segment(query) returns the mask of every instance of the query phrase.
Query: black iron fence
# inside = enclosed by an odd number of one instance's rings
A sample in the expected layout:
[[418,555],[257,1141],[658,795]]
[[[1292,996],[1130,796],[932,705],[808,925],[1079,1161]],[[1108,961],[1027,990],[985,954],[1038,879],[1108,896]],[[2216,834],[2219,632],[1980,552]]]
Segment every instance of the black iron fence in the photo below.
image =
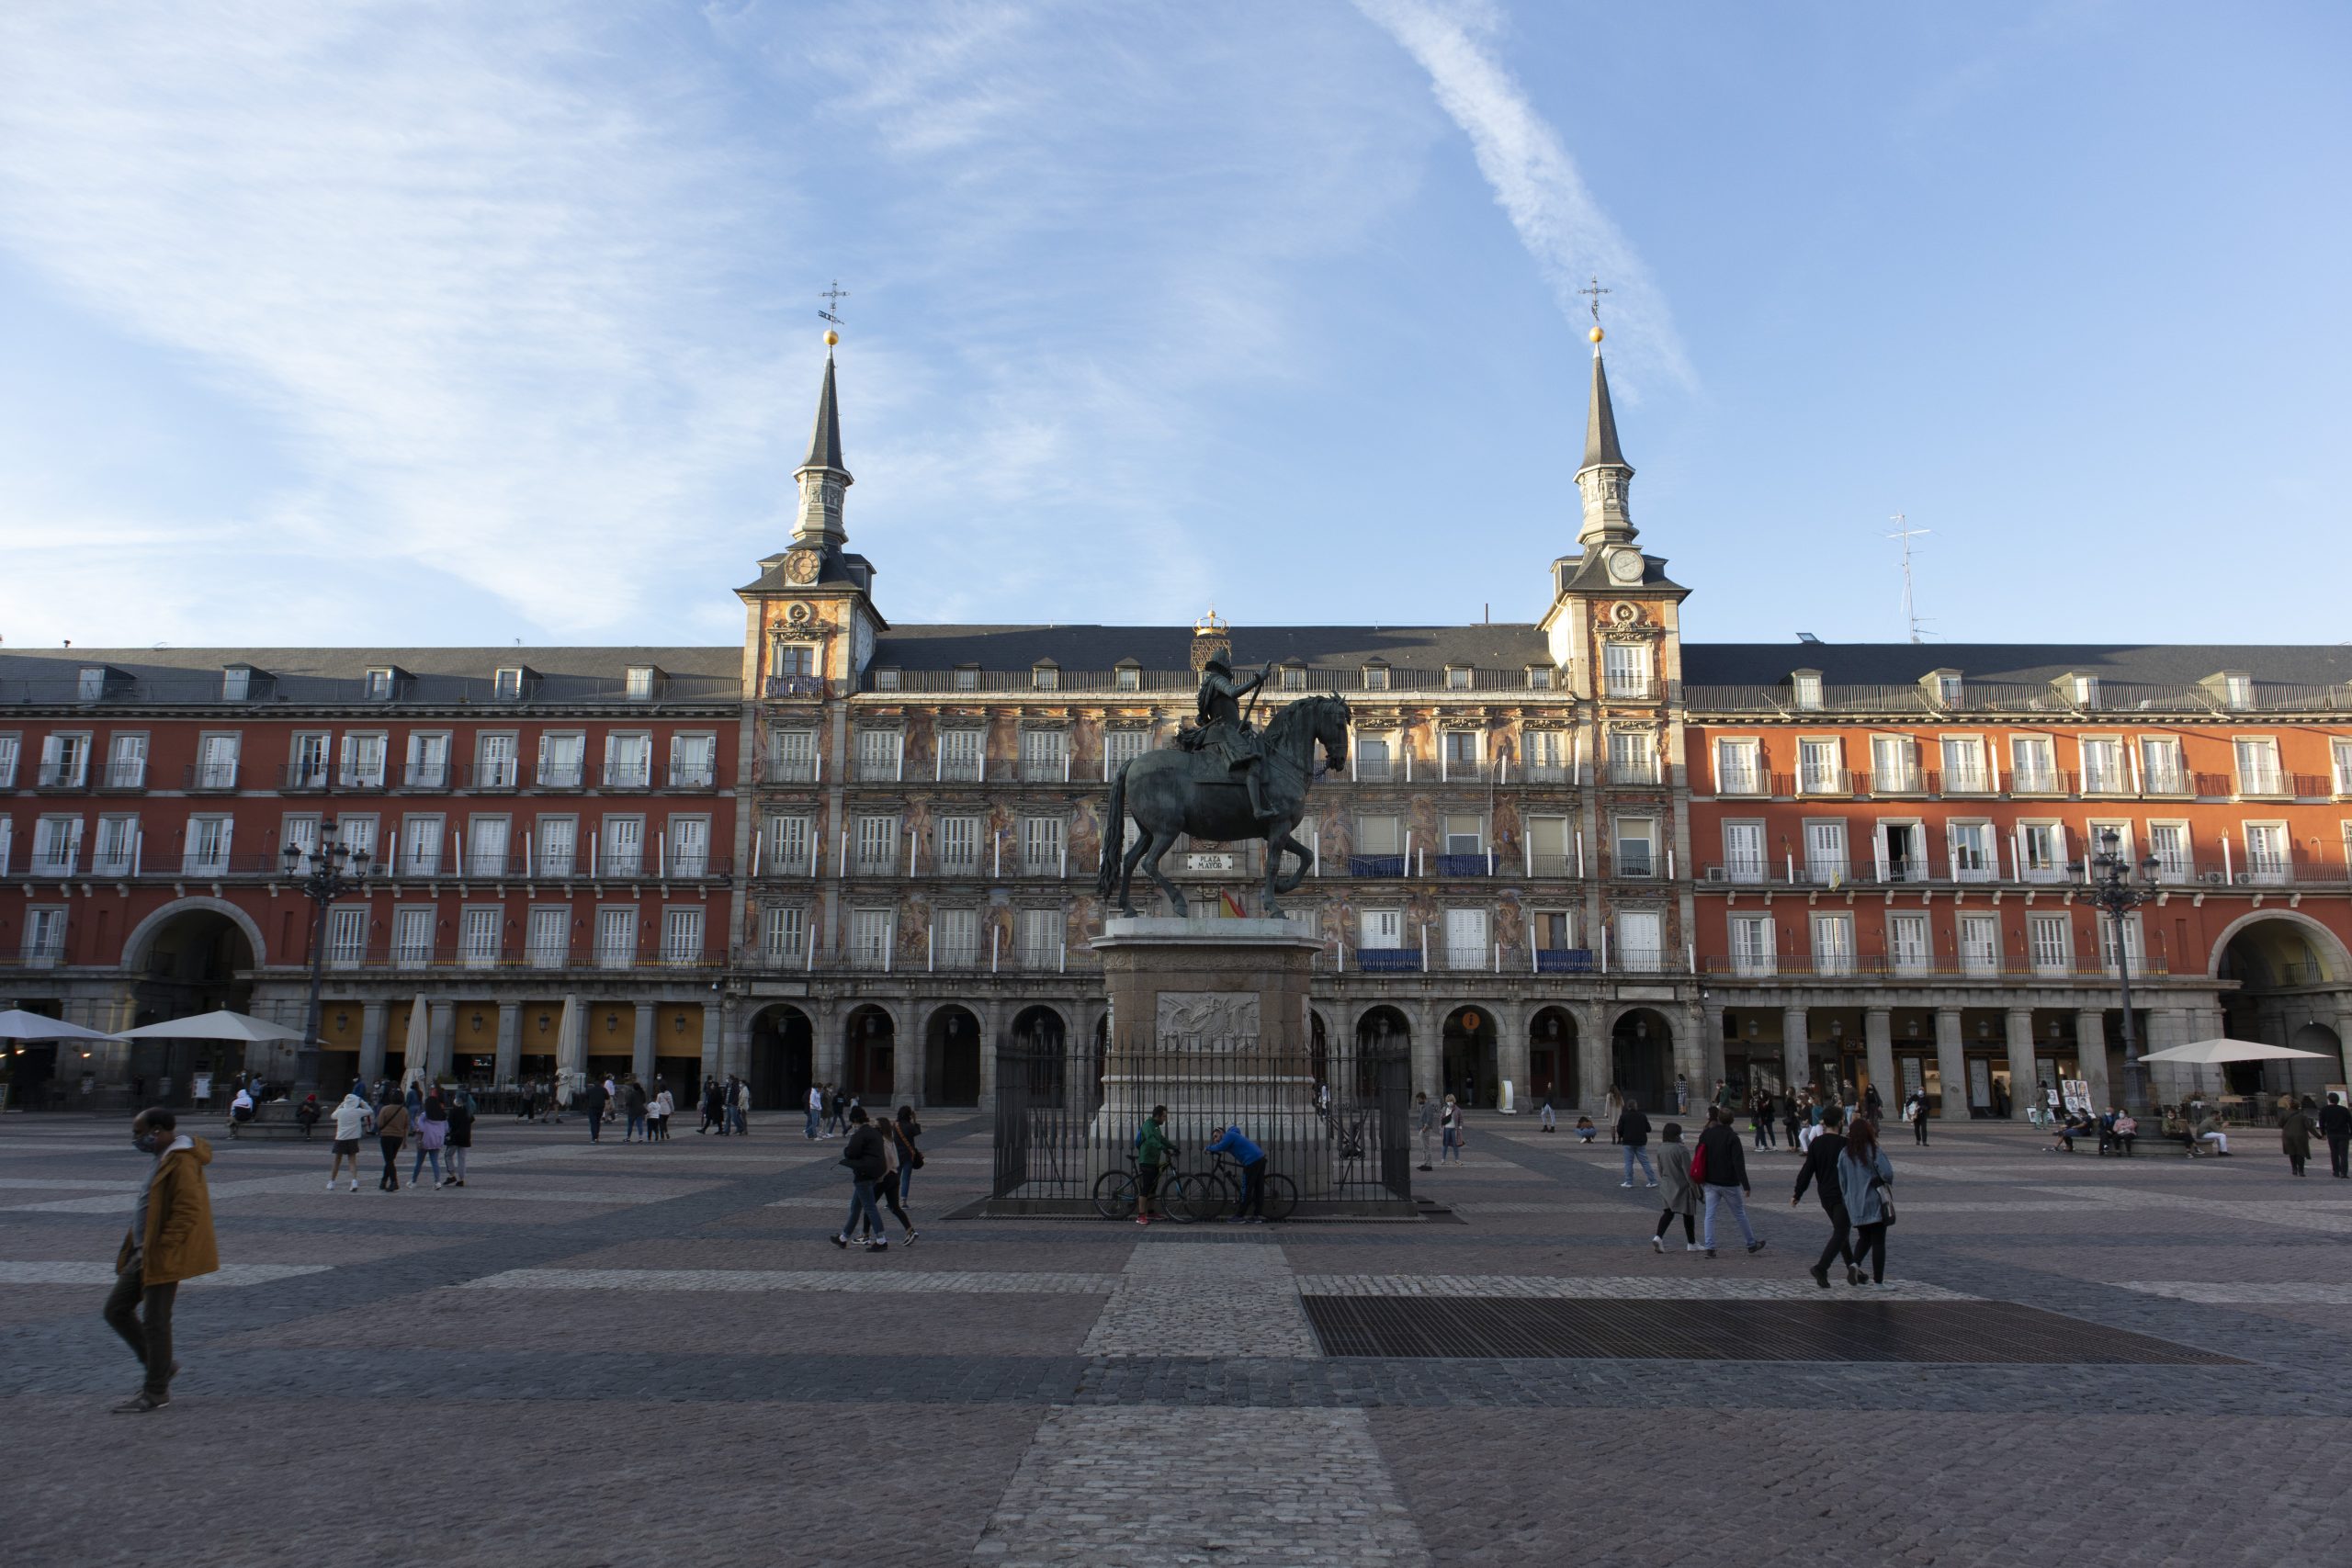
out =
[[1169,1036],[1115,1042],[1103,1048],[1008,1039],[997,1046],[994,1173],[990,1203],[1003,1213],[1094,1213],[1096,1188],[1107,1178],[1131,1172],[1138,1132],[1155,1106],[1164,1106],[1178,1171],[1206,1172],[1217,1163],[1206,1147],[1224,1128],[1235,1127],[1267,1154],[1269,1175],[1285,1176],[1296,1191],[1302,1215],[1411,1212],[1412,1126],[1409,1053],[1386,1042],[1348,1043],[1325,1050],[1256,1037]]

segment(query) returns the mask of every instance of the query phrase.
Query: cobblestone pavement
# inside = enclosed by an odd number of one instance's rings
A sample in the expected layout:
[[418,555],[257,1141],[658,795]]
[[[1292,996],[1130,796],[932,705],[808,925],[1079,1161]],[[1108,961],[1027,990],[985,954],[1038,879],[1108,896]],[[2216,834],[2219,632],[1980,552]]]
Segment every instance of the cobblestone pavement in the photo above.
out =
[[[2232,1161],[2066,1156],[2007,1126],[1939,1130],[1931,1149],[1892,1145],[1903,1202],[1883,1295],[1804,1277],[1826,1230],[1812,1197],[1792,1209],[1792,1154],[1750,1154],[1762,1255],[1654,1253],[1657,1192],[1621,1190],[1617,1154],[1495,1115],[1475,1119],[1467,1162],[1416,1177],[1448,1222],[1173,1227],[1037,1219],[938,1219],[979,1196],[990,1169],[984,1122],[937,1116],[915,1188],[916,1244],[844,1254],[824,1239],[848,1207],[838,1145],[767,1118],[747,1137],[589,1145],[580,1127],[483,1122],[466,1189],[326,1191],[324,1144],[221,1142],[210,1172],[224,1269],[182,1293],[174,1404],[152,1417],[109,1416],[138,1373],[96,1314],[144,1165],[113,1122],[0,1116],[0,1416],[14,1436],[5,1551],[17,1564],[607,1564],[662,1557],[722,1564],[1668,1563],[2243,1563],[2352,1559],[2343,1501],[2352,1435],[2352,1183],[2293,1179],[2256,1134]],[[1379,1300],[1752,1303],[1781,1314],[1829,1299],[1893,1316],[1955,1303],[2017,1303],[2232,1358],[2203,1366],[1329,1357],[1301,1304],[1310,1295]]]

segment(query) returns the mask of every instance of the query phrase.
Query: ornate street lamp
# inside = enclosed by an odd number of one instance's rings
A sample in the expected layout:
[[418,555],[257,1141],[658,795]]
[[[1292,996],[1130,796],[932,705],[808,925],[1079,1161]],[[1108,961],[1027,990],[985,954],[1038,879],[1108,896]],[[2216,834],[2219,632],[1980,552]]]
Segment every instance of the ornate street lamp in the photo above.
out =
[[[338,824],[331,818],[319,823],[316,848],[309,852],[291,841],[281,851],[288,877],[301,876],[297,888],[314,902],[315,911],[309,993],[304,1037],[298,1053],[294,1098],[317,1091],[321,1044],[322,998],[328,912],[334,901],[364,876],[370,856],[365,849],[355,850],[338,840]],[[304,859],[310,862],[309,874],[300,874]]]
[[[2146,1070],[2142,1058],[2132,999],[2127,919],[2154,897],[2159,860],[2151,854],[2134,863],[2122,853],[2119,831],[2109,827],[2099,833],[2099,852],[2091,857],[2091,901],[2110,918],[2120,983],[2125,1049],[2125,1107],[2135,1112],[2145,1111],[2150,1102]],[[2078,1042],[2078,1049],[2103,1048],[2103,1044]]]

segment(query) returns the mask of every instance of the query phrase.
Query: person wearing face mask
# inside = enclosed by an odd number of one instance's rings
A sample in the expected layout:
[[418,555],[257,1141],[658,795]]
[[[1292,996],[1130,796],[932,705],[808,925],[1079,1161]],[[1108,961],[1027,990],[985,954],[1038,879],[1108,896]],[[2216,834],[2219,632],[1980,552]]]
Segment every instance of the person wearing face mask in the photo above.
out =
[[172,1315],[178,1282],[219,1269],[217,1245],[203,1170],[213,1156],[206,1139],[177,1134],[173,1113],[160,1107],[140,1112],[131,1125],[135,1147],[153,1156],[153,1166],[136,1202],[133,1219],[118,1252],[116,1280],[102,1312],[107,1323],[125,1340],[146,1371],[141,1391],[113,1408],[116,1413],[147,1413],[169,1406],[169,1383],[179,1369],[172,1355]]

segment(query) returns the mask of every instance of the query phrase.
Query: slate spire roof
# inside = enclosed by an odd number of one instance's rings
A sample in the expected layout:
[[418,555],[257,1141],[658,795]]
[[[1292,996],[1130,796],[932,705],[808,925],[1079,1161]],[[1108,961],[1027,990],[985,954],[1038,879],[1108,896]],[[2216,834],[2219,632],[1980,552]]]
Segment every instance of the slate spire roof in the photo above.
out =
[[1595,344],[1592,364],[1592,381],[1584,454],[1580,469],[1608,465],[1631,469],[1621,449],[1600,344]]
[[847,472],[842,456],[833,358],[829,350],[810,444],[802,468],[826,468],[843,473]]

